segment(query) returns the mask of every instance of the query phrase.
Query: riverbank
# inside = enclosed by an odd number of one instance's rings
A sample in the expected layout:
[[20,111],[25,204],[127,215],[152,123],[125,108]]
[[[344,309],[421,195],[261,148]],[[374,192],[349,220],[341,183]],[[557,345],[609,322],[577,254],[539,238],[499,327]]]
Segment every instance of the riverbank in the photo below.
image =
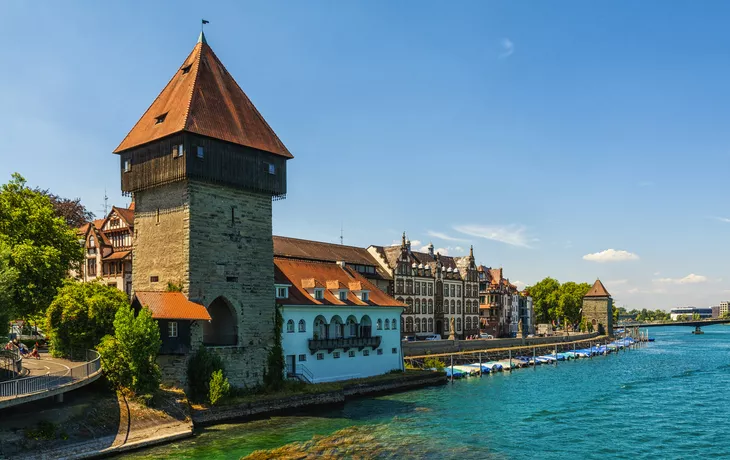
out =
[[562,344],[585,340],[596,339],[600,338],[598,332],[593,333],[578,333],[567,335],[544,337],[464,340],[449,340],[427,341],[403,342],[402,346],[404,357],[418,356],[423,355],[452,353],[487,350],[499,348],[522,347],[539,347],[554,344]]
[[305,385],[300,393],[279,393],[259,395],[249,395],[239,398],[234,398],[219,406],[192,406],[192,418],[196,426],[207,426],[225,422],[251,420],[312,409],[319,409],[330,406],[341,405],[352,399],[399,392],[448,383],[444,372],[410,370],[400,373],[388,374],[374,377],[337,382]]

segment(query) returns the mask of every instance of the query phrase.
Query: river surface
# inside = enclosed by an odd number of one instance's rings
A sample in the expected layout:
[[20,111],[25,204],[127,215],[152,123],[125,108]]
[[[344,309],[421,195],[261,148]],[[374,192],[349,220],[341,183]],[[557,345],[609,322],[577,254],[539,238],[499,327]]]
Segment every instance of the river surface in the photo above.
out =
[[[640,348],[603,357],[573,361],[458,381],[444,386],[349,402],[344,407],[306,416],[281,417],[241,424],[230,424],[207,428],[194,438],[129,455],[134,458],[165,459],[236,459],[261,449],[292,448],[292,452],[309,451],[314,456],[373,458],[574,459],[597,458],[730,458],[730,444],[726,441],[730,428],[730,326],[718,325],[704,328],[705,335],[692,335],[690,327],[666,327],[648,329],[656,341]],[[260,458],[282,456],[282,451],[264,454]]]

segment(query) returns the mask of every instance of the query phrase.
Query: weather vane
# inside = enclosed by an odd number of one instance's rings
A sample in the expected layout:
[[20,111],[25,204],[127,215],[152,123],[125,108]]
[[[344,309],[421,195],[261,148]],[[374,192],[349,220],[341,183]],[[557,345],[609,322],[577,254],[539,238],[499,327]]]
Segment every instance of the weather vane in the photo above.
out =
[[201,22],[201,32],[203,32],[204,26],[204,25],[209,23],[209,21],[204,19],[202,19]]

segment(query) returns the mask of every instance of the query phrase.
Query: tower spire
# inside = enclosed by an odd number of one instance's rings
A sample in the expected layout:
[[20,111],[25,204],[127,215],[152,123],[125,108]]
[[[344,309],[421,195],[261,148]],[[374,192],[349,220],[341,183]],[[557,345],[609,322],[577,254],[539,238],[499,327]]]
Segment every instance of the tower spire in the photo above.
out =
[[210,22],[202,18],[201,23],[201,31],[198,39],[198,43],[202,43],[207,44],[207,41],[204,34],[204,25],[209,23]]

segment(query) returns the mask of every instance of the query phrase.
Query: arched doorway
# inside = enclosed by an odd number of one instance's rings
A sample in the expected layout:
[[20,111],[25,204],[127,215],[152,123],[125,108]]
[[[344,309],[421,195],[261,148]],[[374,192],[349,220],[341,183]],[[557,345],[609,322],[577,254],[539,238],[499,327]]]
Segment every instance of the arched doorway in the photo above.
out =
[[237,316],[233,307],[228,300],[223,297],[218,297],[212,302],[208,308],[208,312],[212,319],[203,324],[203,341],[204,345],[213,346],[233,346],[237,345],[238,339],[238,323]]

